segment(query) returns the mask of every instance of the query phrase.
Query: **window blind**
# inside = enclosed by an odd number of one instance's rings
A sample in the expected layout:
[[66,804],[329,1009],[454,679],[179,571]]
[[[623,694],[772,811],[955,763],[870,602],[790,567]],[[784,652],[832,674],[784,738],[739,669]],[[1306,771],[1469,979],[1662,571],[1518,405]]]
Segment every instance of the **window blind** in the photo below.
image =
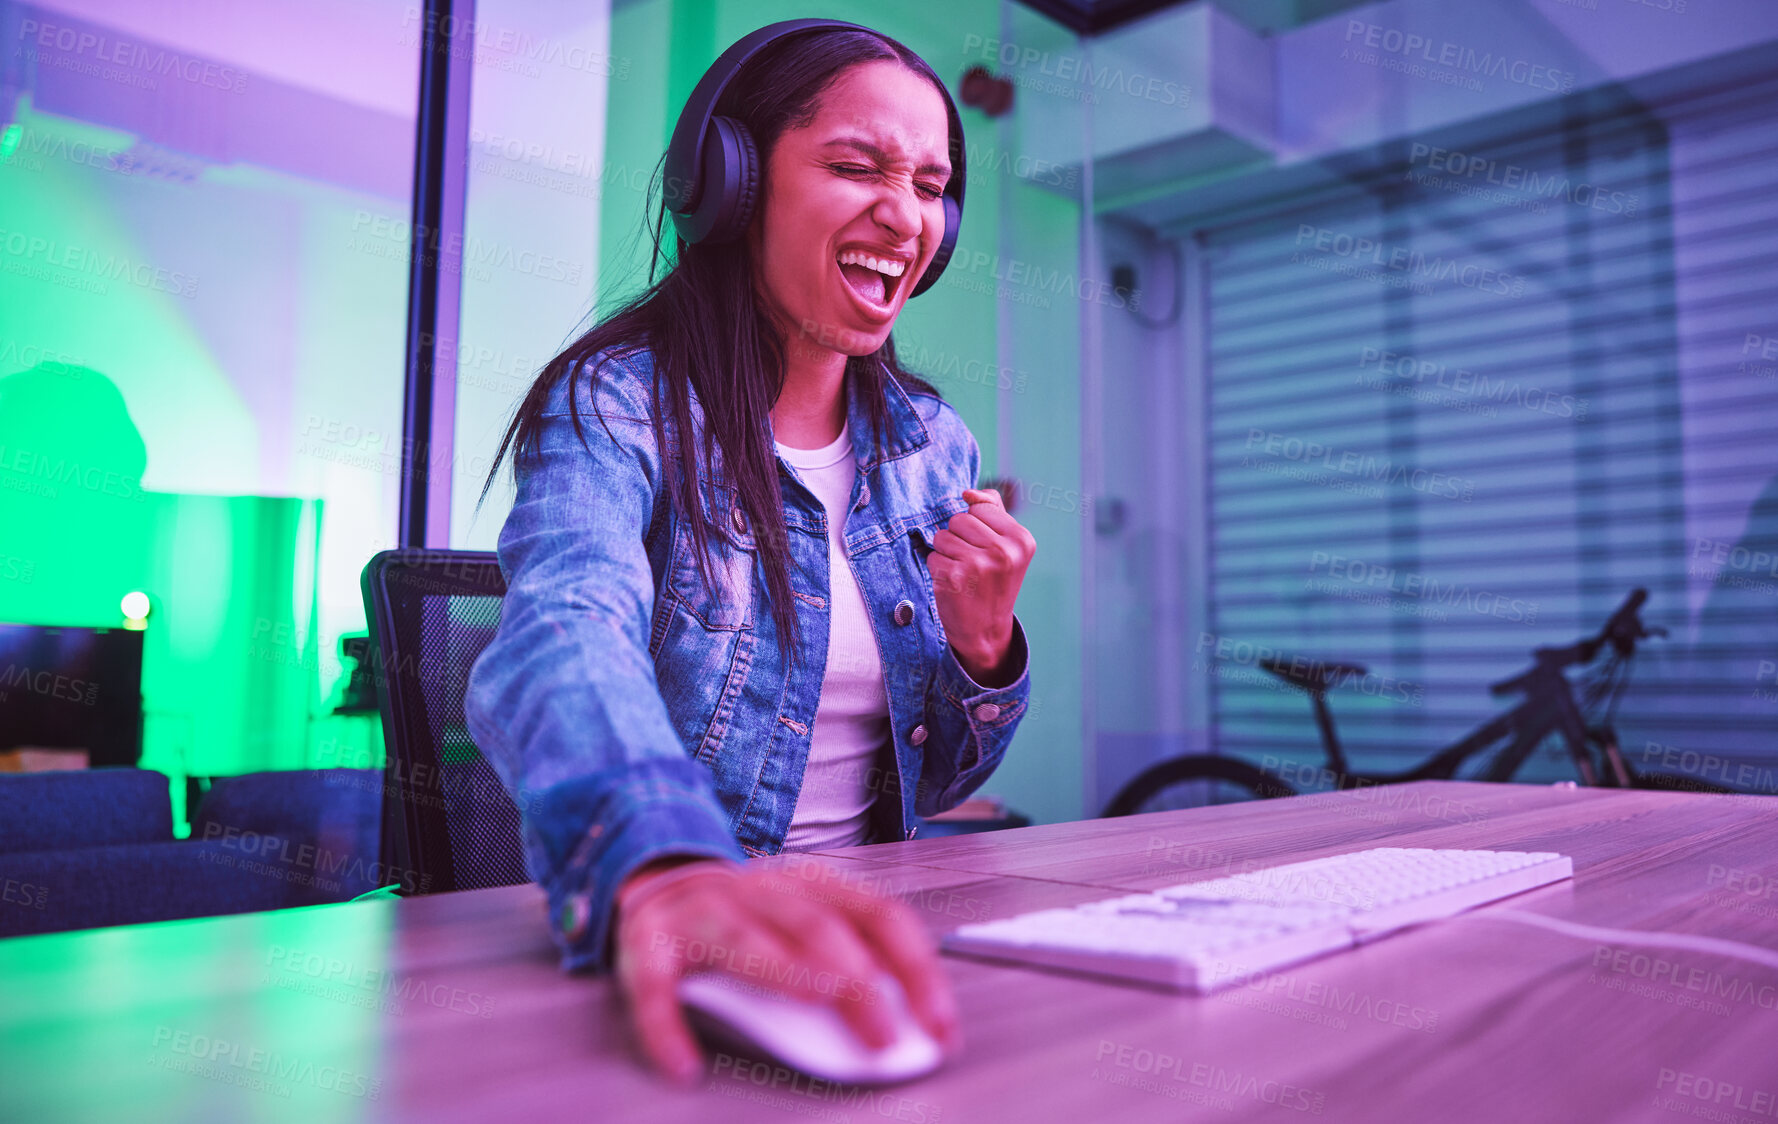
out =
[[[1322,760],[1306,699],[1257,666],[1266,654],[1361,663],[1372,672],[1329,695],[1352,764],[1367,771],[1409,768],[1504,708],[1485,687],[1528,666],[1532,646],[1566,644],[1595,631],[1633,586],[1650,590],[1644,619],[1673,633],[1644,647],[1616,724],[1634,764],[1778,792],[1778,418],[1777,286],[1778,81],[1698,92],[1653,110],[1627,100],[1550,122],[1500,122],[1464,138],[1403,141],[1385,166],[1263,215],[1200,233],[1207,323],[1211,598],[1194,665],[1208,675],[1217,750],[1288,768]],[[1575,776],[1553,746],[1526,764],[1521,780]]]

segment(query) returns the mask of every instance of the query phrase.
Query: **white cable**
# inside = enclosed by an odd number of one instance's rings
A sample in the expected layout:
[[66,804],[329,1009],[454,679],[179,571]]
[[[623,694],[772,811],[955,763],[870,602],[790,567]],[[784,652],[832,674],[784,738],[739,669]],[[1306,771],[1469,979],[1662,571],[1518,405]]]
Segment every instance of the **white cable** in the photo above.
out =
[[1456,917],[1480,920],[1501,920],[1530,925],[1581,939],[1712,953],[1745,960],[1778,970],[1778,950],[1725,939],[1660,931],[1624,930],[1579,924],[1539,914],[1515,910],[1493,910],[1464,913]]

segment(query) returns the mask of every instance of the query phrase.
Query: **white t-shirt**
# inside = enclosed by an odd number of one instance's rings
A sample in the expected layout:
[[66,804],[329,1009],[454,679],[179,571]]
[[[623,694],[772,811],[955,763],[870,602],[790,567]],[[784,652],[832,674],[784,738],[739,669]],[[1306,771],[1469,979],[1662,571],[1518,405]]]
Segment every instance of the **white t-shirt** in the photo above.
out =
[[879,750],[890,738],[888,703],[882,667],[866,608],[845,551],[843,536],[857,466],[848,425],[844,424],[838,437],[826,447],[811,450],[793,449],[775,441],[777,450],[822,502],[828,519],[830,551],[830,634],[825,671],[811,738],[810,752],[784,850],[807,850],[852,845],[865,841],[874,793],[871,781]]

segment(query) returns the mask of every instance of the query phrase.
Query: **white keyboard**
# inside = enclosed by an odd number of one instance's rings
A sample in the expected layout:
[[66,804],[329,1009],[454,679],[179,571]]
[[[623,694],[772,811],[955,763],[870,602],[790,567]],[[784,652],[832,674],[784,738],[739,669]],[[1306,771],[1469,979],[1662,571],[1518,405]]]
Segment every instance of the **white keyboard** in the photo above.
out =
[[1360,944],[1413,924],[1442,918],[1572,876],[1571,858],[1550,852],[1376,848],[1095,902],[962,926],[944,937],[945,949],[1048,967],[1132,979],[1192,992],[1207,993],[1297,961]]

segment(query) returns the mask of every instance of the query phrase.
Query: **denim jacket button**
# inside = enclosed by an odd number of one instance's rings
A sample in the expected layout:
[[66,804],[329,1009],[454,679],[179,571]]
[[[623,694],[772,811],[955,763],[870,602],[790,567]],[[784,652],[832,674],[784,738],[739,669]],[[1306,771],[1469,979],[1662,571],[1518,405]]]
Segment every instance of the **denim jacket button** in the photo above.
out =
[[915,727],[909,736],[910,743],[915,746],[919,746],[923,744],[927,737],[927,731],[924,725],[920,724]]
[[588,895],[577,893],[569,896],[565,901],[561,912],[560,927],[565,938],[571,943],[578,942],[585,934],[590,924],[591,912],[591,904]]
[[746,530],[746,516],[742,507],[737,505],[732,508],[731,515],[732,524],[737,532],[745,534]]
[[974,714],[977,720],[983,722],[990,722],[997,718],[1001,709],[997,704],[985,703],[975,707]]
[[914,620],[915,608],[913,601],[904,599],[895,606],[893,613],[893,617],[896,623],[903,626],[910,624]]

